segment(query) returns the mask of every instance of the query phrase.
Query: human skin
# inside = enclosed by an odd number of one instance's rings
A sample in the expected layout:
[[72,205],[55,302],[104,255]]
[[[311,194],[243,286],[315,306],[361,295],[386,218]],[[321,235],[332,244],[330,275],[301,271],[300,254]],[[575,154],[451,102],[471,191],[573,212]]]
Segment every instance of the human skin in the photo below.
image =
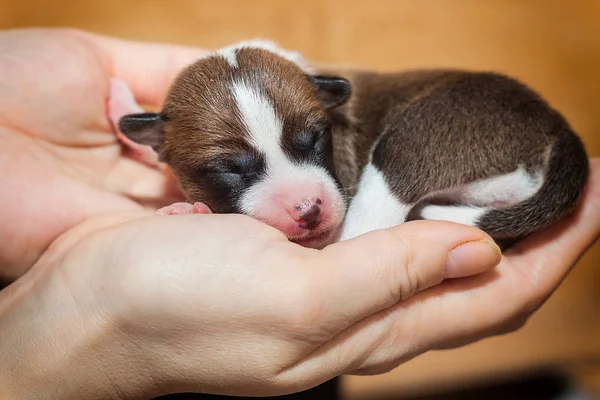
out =
[[71,30],[31,30],[4,31],[0,35],[0,139],[2,143],[0,166],[3,178],[0,218],[6,228],[0,231],[0,278],[10,282],[28,270],[54,240],[69,229],[92,217],[114,212],[136,211],[153,202],[166,203],[178,198],[178,194],[170,184],[169,177],[161,171],[138,162],[125,154],[109,123],[106,106],[110,76],[118,76],[130,85],[140,103],[149,106],[158,106],[170,83],[180,69],[202,54],[204,50],[170,46],[133,44]]
[[272,228],[242,215],[207,215],[153,216],[154,204],[168,204],[179,196],[164,173],[127,157],[108,122],[106,104],[110,77],[115,76],[127,82],[140,103],[158,107],[175,74],[204,51],[200,49],[127,42],[71,30],[31,30],[0,33],[0,135],[2,144],[0,166],[5,186],[0,195],[0,264],[4,281],[17,281],[0,292],[0,352],[0,392],[8,398],[117,398],[150,397],[177,391],[198,391],[237,395],[281,394],[305,389],[342,374],[382,373],[428,350],[454,347],[519,328],[556,288],[574,264],[600,235],[600,166],[595,160],[584,200],[573,215],[519,243],[501,258],[487,236],[477,229],[445,222],[419,221],[365,235],[348,242],[336,243],[320,251],[298,247]]

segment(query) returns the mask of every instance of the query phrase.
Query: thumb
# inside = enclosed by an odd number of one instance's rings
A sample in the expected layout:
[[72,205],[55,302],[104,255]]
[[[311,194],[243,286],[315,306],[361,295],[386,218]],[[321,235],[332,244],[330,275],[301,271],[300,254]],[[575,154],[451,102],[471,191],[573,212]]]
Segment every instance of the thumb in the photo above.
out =
[[332,244],[320,252],[318,265],[326,265],[318,268],[318,283],[330,302],[332,296],[339,296],[339,302],[332,303],[336,306],[330,310],[332,314],[345,309],[352,322],[410,297],[420,291],[440,283],[443,279],[470,276],[495,267],[500,262],[502,255],[500,249],[486,233],[474,227],[443,221],[414,221],[391,228],[369,232],[353,239]]
[[[318,304],[318,317],[313,316],[314,330],[330,332],[335,337],[312,352],[299,362],[281,371],[280,379],[294,381],[315,380],[331,374],[331,378],[343,372],[351,363],[370,351],[369,346],[355,346],[346,354],[347,346],[343,346],[344,338],[348,336],[344,331],[359,321],[412,296],[417,292],[438,284],[444,279],[472,275],[495,267],[502,258],[500,250],[490,237],[477,228],[445,221],[414,221],[391,228],[373,231],[350,240],[334,243],[318,253],[310,273],[318,274],[311,282],[311,304]],[[362,344],[369,343],[368,337]]]

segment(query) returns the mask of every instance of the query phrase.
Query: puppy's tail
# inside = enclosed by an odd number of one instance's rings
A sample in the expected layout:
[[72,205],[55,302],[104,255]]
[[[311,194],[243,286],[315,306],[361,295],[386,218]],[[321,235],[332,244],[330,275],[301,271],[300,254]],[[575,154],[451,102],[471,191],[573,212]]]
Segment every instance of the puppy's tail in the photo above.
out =
[[[537,192],[526,200],[503,207],[485,206],[473,206],[468,204],[468,198],[462,203],[457,191],[437,194],[419,201],[408,214],[407,220],[429,219],[448,220],[475,226],[481,229],[498,241],[501,246],[507,247],[516,240],[550,224],[570,212],[577,204],[583,193],[589,174],[589,160],[583,143],[567,125],[562,125],[555,136],[557,138],[549,158],[543,183]],[[495,190],[507,190],[500,187]]]

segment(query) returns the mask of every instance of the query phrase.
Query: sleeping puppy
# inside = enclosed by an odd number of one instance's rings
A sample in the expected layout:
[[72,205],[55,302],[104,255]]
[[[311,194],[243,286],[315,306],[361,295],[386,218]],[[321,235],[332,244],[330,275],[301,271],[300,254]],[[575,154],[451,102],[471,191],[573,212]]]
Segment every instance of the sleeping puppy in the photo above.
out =
[[582,194],[588,175],[588,158],[583,143],[562,116],[534,91],[512,78],[497,73],[450,70],[418,70],[394,73],[353,70],[333,71],[313,67],[296,52],[287,51],[268,41],[246,41],[209,53],[182,71],[174,82],[159,113],[144,113],[124,84],[114,80],[109,108],[111,117],[123,140],[148,160],[166,164],[171,169],[188,201],[159,210],[160,214],[197,212],[242,213],[276,227],[292,241],[307,247],[321,248],[334,241],[348,239],[375,229],[386,228],[412,220],[445,220],[475,226],[492,236],[504,250],[519,239],[558,220],[574,208]]

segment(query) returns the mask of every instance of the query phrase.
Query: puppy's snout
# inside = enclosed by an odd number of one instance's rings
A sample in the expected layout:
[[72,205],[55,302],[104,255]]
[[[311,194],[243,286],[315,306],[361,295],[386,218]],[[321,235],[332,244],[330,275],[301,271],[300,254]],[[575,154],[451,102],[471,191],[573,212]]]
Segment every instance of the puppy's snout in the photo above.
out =
[[303,201],[294,205],[294,211],[292,215],[297,222],[299,227],[303,229],[311,230],[317,227],[321,223],[322,219],[322,214],[321,205],[323,204],[320,198],[310,200],[306,199]]

